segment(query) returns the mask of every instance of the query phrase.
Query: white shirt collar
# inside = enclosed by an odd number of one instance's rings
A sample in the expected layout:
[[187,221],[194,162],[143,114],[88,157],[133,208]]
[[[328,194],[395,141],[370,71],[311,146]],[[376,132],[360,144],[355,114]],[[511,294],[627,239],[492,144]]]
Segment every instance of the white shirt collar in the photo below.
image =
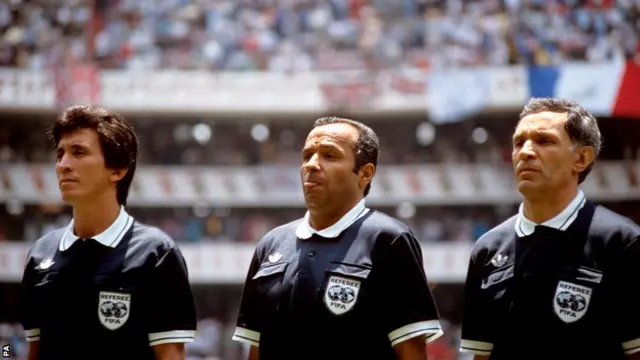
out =
[[[583,191],[579,189],[577,195],[568,206],[555,217],[539,225],[542,225],[564,231],[574,222],[578,215],[579,211],[584,205],[587,202]],[[523,204],[520,204],[519,211],[515,226],[516,233],[520,237],[528,236],[534,233],[537,224],[525,217],[523,208]]]
[[[114,248],[118,245],[133,223],[134,219],[125,211],[124,207],[121,207],[119,215],[113,223],[103,232],[91,238],[102,244],[102,245]],[[74,222],[73,219],[68,226],[60,242],[59,249],[60,251],[64,251],[70,248],[75,241],[79,239],[74,233]]]
[[309,222],[309,212],[307,211],[303,220],[298,226],[296,230],[296,236],[301,239],[309,239],[312,235],[317,234],[322,237],[327,238],[335,238],[346,229],[352,225],[356,221],[368,213],[369,209],[365,207],[365,200],[363,199],[359,202],[337,222],[331,226],[322,230],[318,231],[312,228]]

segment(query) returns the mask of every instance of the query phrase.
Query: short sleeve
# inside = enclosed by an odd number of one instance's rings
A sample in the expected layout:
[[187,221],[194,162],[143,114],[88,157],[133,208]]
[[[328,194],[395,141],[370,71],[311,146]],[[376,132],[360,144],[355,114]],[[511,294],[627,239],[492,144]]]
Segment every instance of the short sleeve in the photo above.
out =
[[255,346],[259,346],[261,328],[259,308],[256,302],[257,298],[256,289],[252,280],[261,265],[256,252],[255,251],[249,267],[243,291],[238,314],[236,328],[232,338],[233,340]]
[[381,281],[380,291],[381,307],[385,308],[381,312],[384,327],[392,346],[415,337],[425,335],[428,342],[434,340],[442,335],[437,308],[425,274],[422,254],[420,245],[412,234],[406,233],[395,238],[385,252],[382,267],[376,281]]
[[492,325],[496,323],[492,317],[496,315],[491,311],[490,305],[486,300],[481,288],[482,282],[482,269],[476,262],[474,255],[472,255],[469,263],[465,285],[463,307],[462,331],[461,336],[461,351],[478,355],[489,356],[493,348],[495,333]]
[[27,260],[21,283],[20,298],[20,311],[21,321],[26,333],[26,338],[28,342],[39,341],[40,337],[40,325],[39,308],[37,302],[37,298],[34,292],[34,263],[30,255]]
[[[610,295],[609,299],[611,302],[607,307],[611,309],[619,309],[621,305],[620,299],[624,299],[624,304],[636,304],[640,303],[640,292],[638,292],[636,284],[640,281],[640,236],[630,243],[623,252],[621,258],[616,260],[613,270],[610,274],[605,274],[605,278],[609,277],[608,281],[610,288]],[[614,328],[618,333],[619,340],[625,353],[629,355],[640,351],[640,311],[640,307],[636,306],[624,306],[624,316],[619,316],[619,314],[613,314],[609,317],[614,323]]]
[[196,317],[194,299],[189,281],[186,263],[178,247],[172,247],[160,259],[153,270],[144,298],[146,302],[149,342],[151,346],[167,343],[179,343],[192,342],[194,338],[196,329]]

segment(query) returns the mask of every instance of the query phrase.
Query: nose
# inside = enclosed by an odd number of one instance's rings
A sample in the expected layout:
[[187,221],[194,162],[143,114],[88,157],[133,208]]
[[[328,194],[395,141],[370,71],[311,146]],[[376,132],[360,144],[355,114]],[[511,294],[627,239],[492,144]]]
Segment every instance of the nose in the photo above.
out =
[[318,153],[314,154],[305,162],[303,167],[309,172],[314,171],[318,171],[320,167],[319,164],[319,158]]
[[59,173],[64,173],[70,170],[71,168],[71,162],[70,158],[71,157],[66,154],[64,154],[60,157],[59,157],[56,163],[56,169],[57,169]]
[[520,157],[523,158],[529,159],[534,158],[538,155],[537,154],[534,148],[533,142],[529,140],[527,140],[523,145],[519,153]]

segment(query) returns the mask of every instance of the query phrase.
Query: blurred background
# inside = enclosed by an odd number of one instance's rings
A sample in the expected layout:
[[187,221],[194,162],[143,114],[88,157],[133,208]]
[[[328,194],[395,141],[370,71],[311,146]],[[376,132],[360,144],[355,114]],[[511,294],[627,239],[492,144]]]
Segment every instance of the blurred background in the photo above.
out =
[[515,213],[521,197],[514,190],[510,162],[512,133],[523,105],[531,96],[553,96],[573,99],[597,114],[605,140],[601,157],[583,187],[589,198],[640,222],[640,2],[636,0],[75,0],[0,0],[0,343],[10,343],[17,359],[24,357],[26,346],[17,314],[19,286],[26,252],[38,236],[70,222],[70,209],[60,203],[54,171],[54,153],[44,131],[58,113],[71,104],[95,104],[121,112],[134,124],[141,142],[140,163],[127,208],[138,220],[160,227],[179,242],[188,263],[200,319],[196,341],[188,346],[189,360],[243,360],[247,348],[230,340],[245,273],[256,241],[271,228],[305,215],[299,178],[300,150],[315,118],[326,115],[353,117],[371,126],[381,137],[381,161],[367,205],[407,221],[422,241],[426,270],[442,314],[446,336],[427,347],[432,360],[469,359],[457,354],[464,280],[470,247],[479,236]]

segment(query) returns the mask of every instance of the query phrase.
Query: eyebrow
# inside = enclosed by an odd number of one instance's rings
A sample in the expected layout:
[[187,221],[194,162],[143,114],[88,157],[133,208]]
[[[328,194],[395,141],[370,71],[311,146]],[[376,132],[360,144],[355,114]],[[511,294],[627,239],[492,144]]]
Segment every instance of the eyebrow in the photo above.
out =
[[57,146],[56,151],[61,151],[65,149],[65,148],[76,149],[89,149],[89,147],[87,145],[80,143],[75,142],[77,143],[72,143],[66,146],[62,146],[64,145],[63,143],[59,143],[58,148]]
[[319,144],[316,146],[308,146],[310,147],[305,146],[302,150],[302,152],[306,151],[312,148],[329,149],[338,149],[339,151],[340,147],[338,145],[331,143],[327,144]]
[[[548,136],[552,137],[557,138],[557,135],[550,131],[551,130],[543,129],[539,129],[537,130],[530,130],[534,137],[535,136]],[[513,135],[512,137],[512,141],[519,140],[525,137],[525,135],[521,132]]]

